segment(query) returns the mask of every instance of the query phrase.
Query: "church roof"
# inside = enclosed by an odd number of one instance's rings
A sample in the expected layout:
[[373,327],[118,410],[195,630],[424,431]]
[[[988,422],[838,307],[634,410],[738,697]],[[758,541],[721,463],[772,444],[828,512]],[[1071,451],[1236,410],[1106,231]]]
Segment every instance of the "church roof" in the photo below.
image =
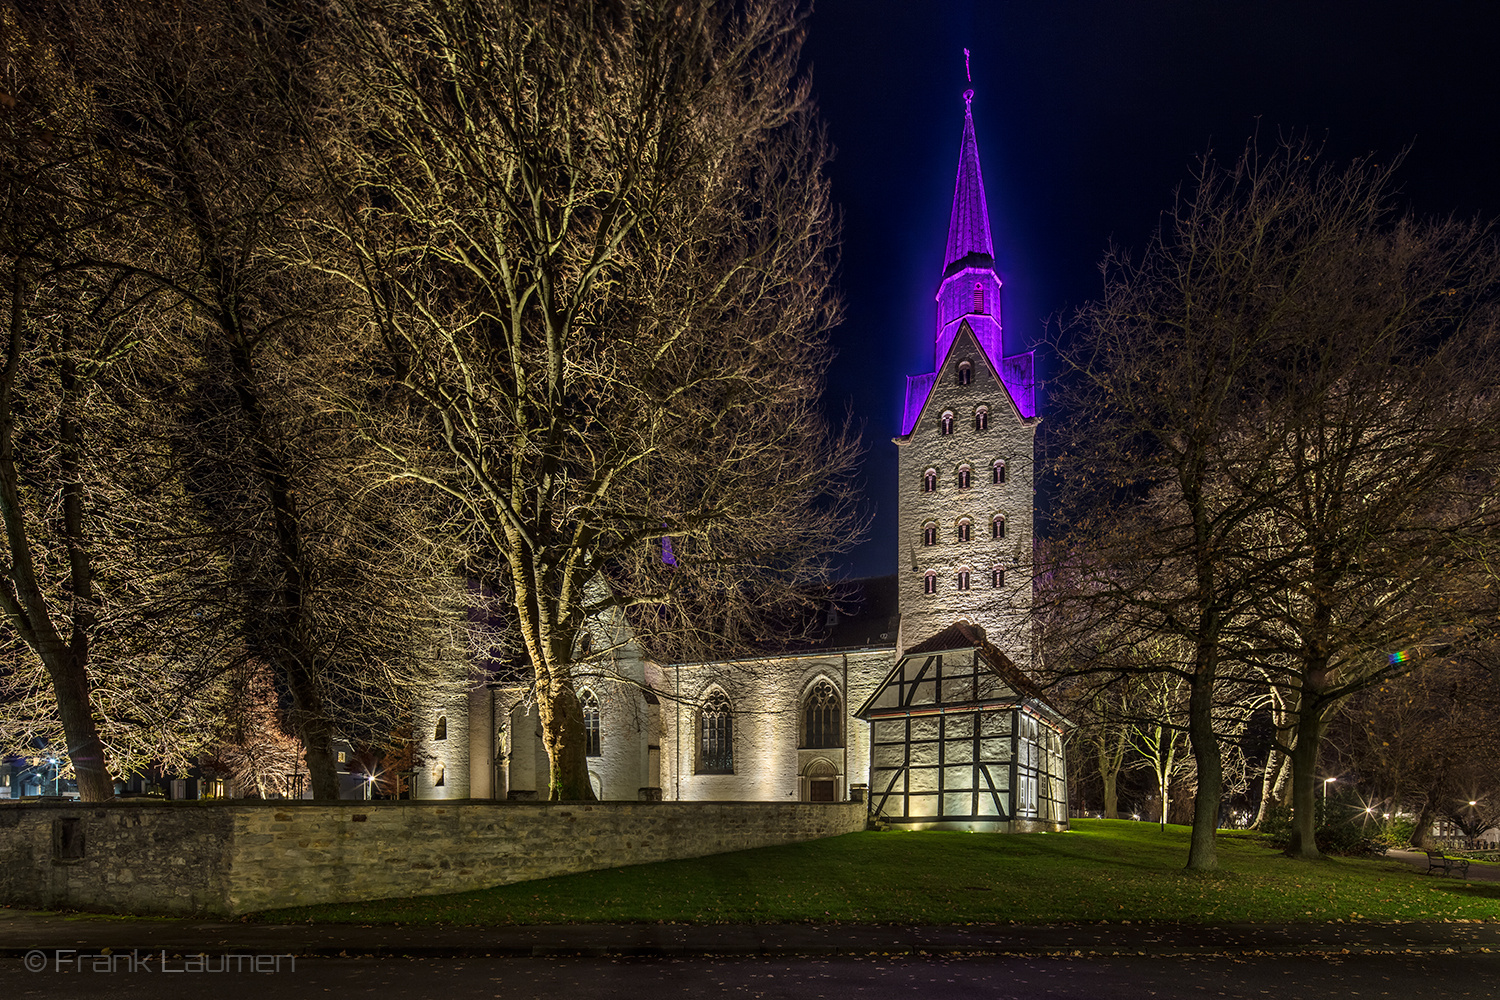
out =
[[994,255],[984,188],[971,109],[973,90],[965,92],[966,113],[944,262],[945,275],[968,265],[992,266]]

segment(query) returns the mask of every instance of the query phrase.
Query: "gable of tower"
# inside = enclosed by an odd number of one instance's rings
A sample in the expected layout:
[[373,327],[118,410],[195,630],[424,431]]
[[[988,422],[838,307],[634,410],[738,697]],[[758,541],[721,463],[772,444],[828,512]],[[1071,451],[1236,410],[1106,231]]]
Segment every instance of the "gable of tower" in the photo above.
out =
[[[965,321],[936,372],[908,378],[906,409],[903,422],[902,437],[910,436],[919,425],[931,424],[947,405],[959,396],[965,404],[988,406],[991,420],[1006,416],[1017,421],[1030,422],[1035,419],[1034,388],[1031,382],[1033,356],[1031,352],[1003,360],[998,367]],[[1004,376],[1008,367],[1027,380],[1025,385],[1013,385]],[[961,373],[960,365],[969,365],[967,381]]]

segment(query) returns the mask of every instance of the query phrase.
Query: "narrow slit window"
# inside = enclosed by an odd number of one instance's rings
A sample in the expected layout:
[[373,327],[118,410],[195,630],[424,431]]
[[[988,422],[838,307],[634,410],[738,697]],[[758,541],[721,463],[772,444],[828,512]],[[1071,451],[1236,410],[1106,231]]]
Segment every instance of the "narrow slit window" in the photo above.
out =
[[585,690],[580,698],[584,720],[585,742],[586,756],[597,757],[602,755],[601,744],[601,720],[599,703],[593,692]]
[[982,284],[976,283],[973,292],[973,312],[977,314],[983,314],[985,310],[984,307],[984,292]]

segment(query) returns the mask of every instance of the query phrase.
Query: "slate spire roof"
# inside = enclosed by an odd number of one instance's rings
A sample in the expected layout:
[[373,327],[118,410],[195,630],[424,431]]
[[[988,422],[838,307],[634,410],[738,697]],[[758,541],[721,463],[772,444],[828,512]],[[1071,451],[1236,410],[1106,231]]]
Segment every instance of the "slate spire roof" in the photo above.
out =
[[944,263],[944,272],[949,274],[956,265],[975,255],[988,259],[984,262],[992,265],[994,253],[983,181],[972,114],[973,89],[964,93],[966,108],[964,126]]

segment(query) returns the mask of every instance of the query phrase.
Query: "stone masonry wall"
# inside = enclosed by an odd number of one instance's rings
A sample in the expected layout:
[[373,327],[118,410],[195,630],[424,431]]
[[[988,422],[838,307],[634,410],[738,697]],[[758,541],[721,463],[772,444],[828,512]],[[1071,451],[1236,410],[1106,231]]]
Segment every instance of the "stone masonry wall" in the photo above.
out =
[[0,904],[119,912],[231,916],[275,907],[456,892],[595,869],[700,856],[835,836],[865,828],[864,803],[547,803],[472,801],[198,803],[0,804]]

